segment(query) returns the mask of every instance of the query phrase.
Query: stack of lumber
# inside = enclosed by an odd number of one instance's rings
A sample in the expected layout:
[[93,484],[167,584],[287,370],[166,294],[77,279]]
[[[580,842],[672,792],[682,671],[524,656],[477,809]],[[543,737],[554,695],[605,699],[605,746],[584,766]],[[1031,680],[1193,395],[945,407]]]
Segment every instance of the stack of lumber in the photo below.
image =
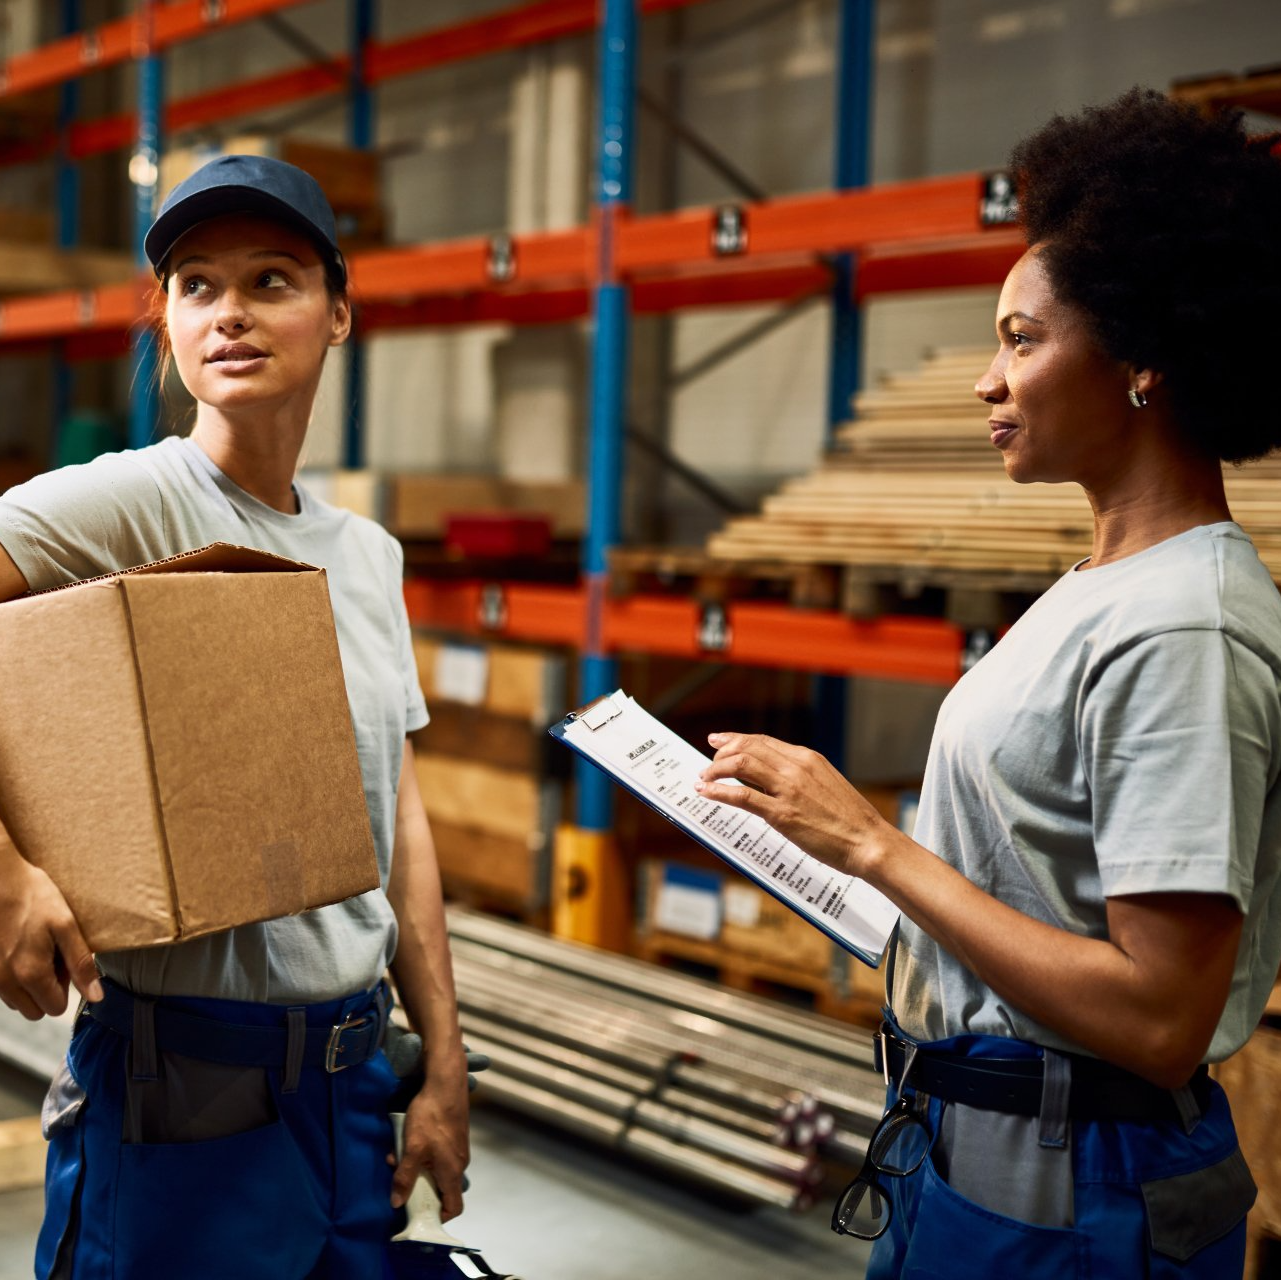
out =
[[[707,553],[720,560],[767,559],[864,567],[870,571],[928,576],[942,571],[1053,577],[1090,554],[1092,517],[1084,492],[1076,485],[1014,484],[1006,478],[1000,454],[990,443],[985,408],[974,398],[973,385],[990,360],[991,349],[954,349],[937,352],[919,371],[892,376],[857,399],[858,420],[840,429],[833,449],[814,473],[791,481],[765,501],[761,514],[733,520],[709,540]],[[1276,577],[1281,578],[1281,463],[1267,461],[1224,470],[1230,506]]]
[[418,632],[412,639],[420,683],[431,711],[431,723],[414,735],[415,770],[431,823],[443,885],[451,897],[539,922],[550,903],[551,834],[561,815],[561,786],[548,770],[546,725],[567,703],[564,656],[552,651],[499,644],[462,643]]
[[876,388],[862,392],[855,399],[856,421],[839,428],[834,439],[835,448],[827,460],[830,468],[849,464],[863,469],[949,472],[958,468],[999,478],[1004,472],[999,454],[990,444],[986,408],[975,396],[974,386],[992,359],[995,343],[987,347],[942,349],[934,354],[917,370],[885,375]]

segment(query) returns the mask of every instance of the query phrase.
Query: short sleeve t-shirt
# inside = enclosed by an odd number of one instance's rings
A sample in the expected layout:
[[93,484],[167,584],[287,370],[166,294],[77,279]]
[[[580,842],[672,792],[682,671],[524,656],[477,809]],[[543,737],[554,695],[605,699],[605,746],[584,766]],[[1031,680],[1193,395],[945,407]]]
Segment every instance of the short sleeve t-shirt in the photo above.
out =
[[0,542],[36,591],[144,563],[221,541],[250,546],[325,568],[382,887],[333,906],[169,946],[99,955],[104,972],[133,990],[153,995],[192,995],[280,1003],[324,1001],[367,988],[379,980],[395,950],[397,925],[385,892],[391,867],[397,793],[405,734],[428,723],[416,672],[402,592],[403,557],[399,544],[376,523],[322,503],[297,483],[298,513],[284,514],[259,501],[228,479],[193,440],[173,436],[156,445],[45,474],[0,496]]
[[[1126,559],[1062,576],[956,685],[940,710],[929,755],[914,838],[990,894],[1029,916],[1083,936],[1107,937],[1106,897],[1170,891],[1228,895],[1246,916],[1231,993],[1207,1057],[1219,1061],[1243,1044],[1260,1017],[1281,958],[1281,597],[1245,533],[1232,522],[1194,528]],[[893,1003],[903,1029],[924,1041],[968,1033],[1015,1037],[1070,1051],[1083,1051],[999,997],[905,917],[896,954]]]

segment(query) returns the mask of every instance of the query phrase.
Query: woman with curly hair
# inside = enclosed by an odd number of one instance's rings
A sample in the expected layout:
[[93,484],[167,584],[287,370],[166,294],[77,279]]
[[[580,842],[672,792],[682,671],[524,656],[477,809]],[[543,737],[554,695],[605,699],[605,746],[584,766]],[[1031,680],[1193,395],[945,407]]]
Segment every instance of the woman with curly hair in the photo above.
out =
[[893,1105],[871,1145],[867,1164],[836,1207],[834,1228],[877,1241],[868,1276],[991,1280],[995,1277],[1229,1277],[1242,1274],[1246,1214],[1256,1195],[1223,1094],[1206,1069],[1240,1048],[1261,1016],[1281,955],[1281,596],[1225,501],[1221,464],[1260,457],[1281,443],[1279,391],[1258,363],[1281,346],[1281,171],[1269,140],[1248,141],[1234,116],[1211,118],[1138,88],[1109,105],[1051,121],[1012,154],[1029,248],[1007,277],[996,312],[998,351],[975,391],[990,408],[989,432],[1012,481],[1081,484],[1094,508],[1093,554],[1059,579],[956,686],[941,708],[929,757],[914,840],[892,828],[820,755],[763,737],[716,733],[703,794],[762,815],[811,853],[876,885],[904,912],[887,969],[887,1017],[878,1041]]

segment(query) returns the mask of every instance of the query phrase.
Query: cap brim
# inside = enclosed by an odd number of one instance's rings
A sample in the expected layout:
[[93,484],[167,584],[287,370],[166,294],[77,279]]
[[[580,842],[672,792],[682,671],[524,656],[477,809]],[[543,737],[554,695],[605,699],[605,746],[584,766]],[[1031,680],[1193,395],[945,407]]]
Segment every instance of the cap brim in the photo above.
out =
[[195,192],[163,211],[149,229],[144,240],[144,251],[158,278],[164,278],[167,259],[183,235],[197,225],[217,217],[238,214],[260,215],[286,224],[298,231],[314,244],[325,261],[333,260],[346,274],[341,254],[318,234],[316,228],[288,203],[256,187],[227,185]]

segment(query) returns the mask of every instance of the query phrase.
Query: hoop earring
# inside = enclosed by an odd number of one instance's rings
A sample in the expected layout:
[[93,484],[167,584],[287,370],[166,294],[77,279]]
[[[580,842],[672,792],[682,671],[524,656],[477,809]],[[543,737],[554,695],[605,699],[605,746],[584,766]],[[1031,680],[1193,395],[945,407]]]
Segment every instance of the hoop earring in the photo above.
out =
[[1135,388],[1131,388],[1128,393],[1128,397],[1131,404],[1134,408],[1139,409],[1146,407],[1147,403],[1147,396]]

